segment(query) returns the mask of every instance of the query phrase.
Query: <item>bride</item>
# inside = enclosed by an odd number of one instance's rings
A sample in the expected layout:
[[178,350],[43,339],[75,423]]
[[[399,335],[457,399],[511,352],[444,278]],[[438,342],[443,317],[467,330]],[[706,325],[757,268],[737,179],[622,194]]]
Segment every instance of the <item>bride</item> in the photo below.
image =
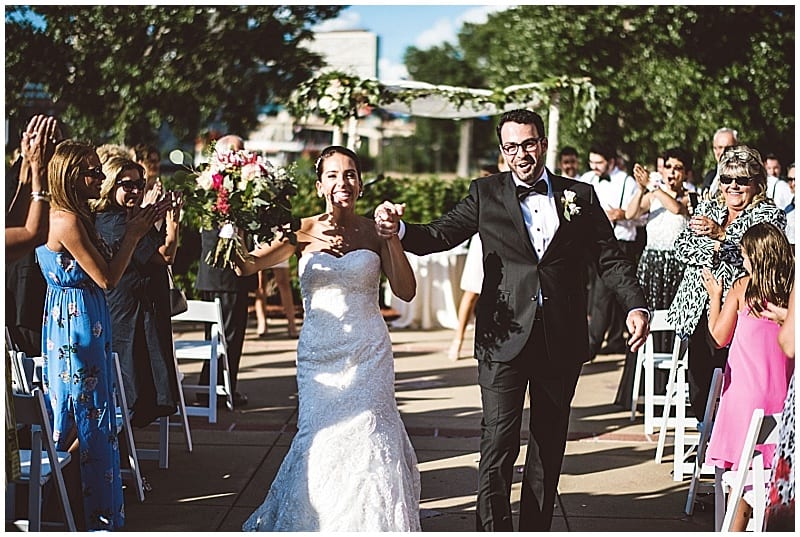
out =
[[332,146],[324,149],[316,163],[316,194],[326,200],[325,213],[302,219],[296,246],[287,241],[277,241],[252,251],[254,262],[238,261],[238,274],[249,275],[278,264],[296,253],[305,315],[297,352],[297,379],[299,399],[298,431],[262,505],[255,510],[242,527],[246,531],[419,531],[420,480],[416,456],[397,409],[394,391],[394,367],[389,333],[378,306],[380,275],[385,272],[394,294],[409,302],[416,292],[416,280],[397,236],[384,240],[377,235],[373,221],[355,213],[355,205],[361,191],[361,173],[357,155],[346,147]]

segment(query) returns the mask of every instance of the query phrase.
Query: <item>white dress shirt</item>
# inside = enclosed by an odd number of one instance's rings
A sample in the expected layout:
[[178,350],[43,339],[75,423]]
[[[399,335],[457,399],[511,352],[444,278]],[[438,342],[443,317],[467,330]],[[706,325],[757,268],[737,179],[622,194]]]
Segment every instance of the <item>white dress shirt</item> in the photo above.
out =
[[774,202],[778,208],[783,209],[791,202],[794,197],[788,182],[773,176],[767,176],[767,188],[766,193]]
[[[533,247],[537,255],[541,259],[552,240],[559,225],[558,212],[546,168],[538,181],[545,181],[548,186],[548,195],[532,193],[520,201],[524,221]],[[516,186],[526,187],[531,186],[518,179],[512,172],[512,177]]]
[[[638,187],[635,180],[616,166],[609,174],[610,180],[603,180],[593,171],[588,172],[582,176],[582,180],[589,183],[594,187],[601,205],[604,210],[615,208],[626,210]],[[633,220],[622,220],[612,223],[617,240],[630,242],[635,241],[638,227],[646,224],[646,214],[645,217]]]

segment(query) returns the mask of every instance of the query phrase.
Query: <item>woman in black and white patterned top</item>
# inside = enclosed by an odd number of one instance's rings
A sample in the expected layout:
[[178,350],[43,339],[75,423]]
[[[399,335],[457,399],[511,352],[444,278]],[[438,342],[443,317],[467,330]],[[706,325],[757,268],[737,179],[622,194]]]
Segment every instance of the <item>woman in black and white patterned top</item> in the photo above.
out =
[[739,245],[742,235],[753,225],[760,222],[770,222],[784,230],[786,225],[786,215],[766,195],[766,173],[761,156],[757,150],[743,145],[727,148],[719,160],[720,189],[715,199],[701,202],[695,210],[688,227],[681,232],[674,243],[674,249],[679,259],[687,265],[681,282],[668,314],[668,318],[680,336],[689,338],[689,369],[690,399],[695,415],[702,420],[714,367],[724,368],[728,349],[716,349],[708,334],[707,321],[709,296],[702,282],[702,268],[709,268],[722,286],[724,296],[734,281],[745,274]]

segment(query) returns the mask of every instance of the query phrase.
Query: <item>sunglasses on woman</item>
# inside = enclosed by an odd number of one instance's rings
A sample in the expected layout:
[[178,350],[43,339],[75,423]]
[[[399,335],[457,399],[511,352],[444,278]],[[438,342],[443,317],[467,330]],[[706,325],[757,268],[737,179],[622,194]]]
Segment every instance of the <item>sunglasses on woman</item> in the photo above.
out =
[[737,185],[741,187],[747,187],[751,182],[754,179],[750,177],[738,177],[724,176],[720,176],[719,179],[720,184],[726,185],[730,185],[732,182],[736,182]]
[[97,179],[105,179],[105,175],[102,170],[102,166],[97,166],[95,167],[86,169],[81,172],[83,175]]
[[134,181],[128,180],[124,180],[122,181],[118,181],[114,184],[117,186],[122,187],[125,192],[130,192],[134,190],[141,191],[145,188],[145,181],[143,180]]

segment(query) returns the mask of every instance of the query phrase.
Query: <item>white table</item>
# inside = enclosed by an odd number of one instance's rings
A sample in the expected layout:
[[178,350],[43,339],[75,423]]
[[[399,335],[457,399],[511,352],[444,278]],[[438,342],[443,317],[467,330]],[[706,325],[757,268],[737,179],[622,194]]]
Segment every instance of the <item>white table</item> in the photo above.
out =
[[448,251],[422,256],[406,253],[417,280],[417,292],[411,302],[406,302],[393,295],[389,285],[385,286],[384,302],[396,311],[400,316],[389,323],[391,328],[435,329],[439,328],[456,329],[458,325],[458,305],[461,298],[460,280],[466,256],[466,247],[461,245]]

